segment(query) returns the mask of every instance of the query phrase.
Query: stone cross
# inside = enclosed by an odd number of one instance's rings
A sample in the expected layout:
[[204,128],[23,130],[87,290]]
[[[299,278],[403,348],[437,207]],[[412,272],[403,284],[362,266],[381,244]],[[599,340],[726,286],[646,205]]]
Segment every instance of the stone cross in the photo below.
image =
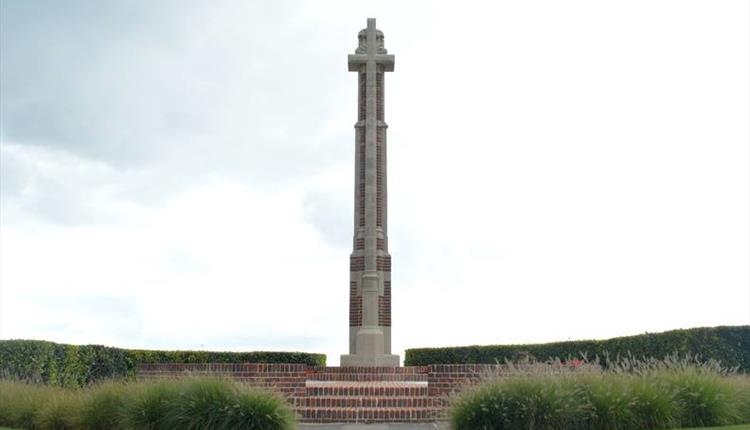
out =
[[386,124],[384,120],[384,74],[394,70],[394,55],[388,55],[384,45],[383,33],[375,28],[375,18],[367,18],[367,28],[359,32],[359,45],[354,54],[348,56],[348,70],[358,73],[358,120],[355,126],[355,206],[353,251],[350,258],[350,339],[349,354],[341,355],[341,366],[399,366],[399,356],[391,354],[391,287],[390,282],[391,258],[388,253],[387,218],[386,149]]

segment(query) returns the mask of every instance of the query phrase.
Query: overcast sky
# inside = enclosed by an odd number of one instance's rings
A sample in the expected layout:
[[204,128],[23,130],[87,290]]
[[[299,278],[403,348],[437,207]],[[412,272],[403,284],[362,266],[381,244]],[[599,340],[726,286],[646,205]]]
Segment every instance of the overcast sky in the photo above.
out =
[[326,353],[332,365],[348,347],[348,271],[353,225],[354,131],[357,75],[347,72],[346,55],[353,52],[367,17],[375,17],[397,66],[386,78],[386,120],[389,125],[389,232],[393,266],[393,341],[396,354],[409,347],[536,342],[609,337],[700,326],[750,324],[750,3],[744,0],[459,2],[455,1],[0,1],[0,337],[139,348],[238,350],[300,350]]

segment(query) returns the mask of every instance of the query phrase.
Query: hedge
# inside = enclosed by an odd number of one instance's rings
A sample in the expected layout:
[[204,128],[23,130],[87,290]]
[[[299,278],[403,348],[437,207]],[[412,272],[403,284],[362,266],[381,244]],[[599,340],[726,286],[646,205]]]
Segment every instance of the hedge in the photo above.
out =
[[297,352],[233,352],[187,351],[133,350],[93,345],[73,345],[34,340],[0,340],[0,377],[34,381],[34,382],[66,387],[85,386],[104,379],[134,376],[137,363],[240,363],[246,362],[265,363],[288,363],[318,365],[326,365],[326,355]]
[[412,366],[436,364],[500,363],[528,358],[544,361],[558,358],[579,357],[583,355],[589,358],[599,357],[602,365],[606,366],[605,357],[615,358],[631,355],[637,358],[647,357],[661,359],[676,353],[680,355],[697,355],[702,359],[711,359],[719,361],[724,367],[736,367],[743,372],[750,372],[750,326],[721,326],[709,328],[682,329],[658,333],[648,333],[640,335],[614,338],[606,340],[588,340],[538,344],[514,345],[497,345],[406,349],[404,366]]

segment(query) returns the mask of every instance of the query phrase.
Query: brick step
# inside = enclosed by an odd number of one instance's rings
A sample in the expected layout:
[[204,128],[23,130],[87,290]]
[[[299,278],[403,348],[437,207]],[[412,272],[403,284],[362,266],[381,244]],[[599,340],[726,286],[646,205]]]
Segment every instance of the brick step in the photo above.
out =
[[429,395],[429,389],[427,384],[400,382],[361,382],[331,383],[331,381],[307,381],[305,392],[308,397],[316,396],[321,397],[332,397],[336,396],[345,397],[421,397]]
[[382,374],[374,373],[357,373],[335,372],[322,372],[311,375],[309,379],[312,379],[322,381],[428,381],[428,374],[408,373],[386,373]]
[[372,422],[433,422],[441,416],[441,410],[436,408],[297,408],[296,411],[301,422],[314,423],[357,422],[361,422],[365,423]]
[[369,373],[376,374],[428,374],[428,367],[314,367],[309,373],[313,374],[320,373],[338,373],[361,374]]
[[419,397],[404,396],[396,397],[378,397],[374,396],[366,397],[319,396],[317,397],[300,397],[292,399],[294,406],[298,408],[392,408],[436,408],[443,405],[437,399],[425,396]]

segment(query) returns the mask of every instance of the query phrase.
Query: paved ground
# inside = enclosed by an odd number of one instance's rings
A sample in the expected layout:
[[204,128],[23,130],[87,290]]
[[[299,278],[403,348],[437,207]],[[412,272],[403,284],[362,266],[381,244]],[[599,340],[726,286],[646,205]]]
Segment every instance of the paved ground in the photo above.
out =
[[302,430],[448,430],[448,426],[447,423],[402,423],[397,424],[392,424],[299,424],[299,429]]

